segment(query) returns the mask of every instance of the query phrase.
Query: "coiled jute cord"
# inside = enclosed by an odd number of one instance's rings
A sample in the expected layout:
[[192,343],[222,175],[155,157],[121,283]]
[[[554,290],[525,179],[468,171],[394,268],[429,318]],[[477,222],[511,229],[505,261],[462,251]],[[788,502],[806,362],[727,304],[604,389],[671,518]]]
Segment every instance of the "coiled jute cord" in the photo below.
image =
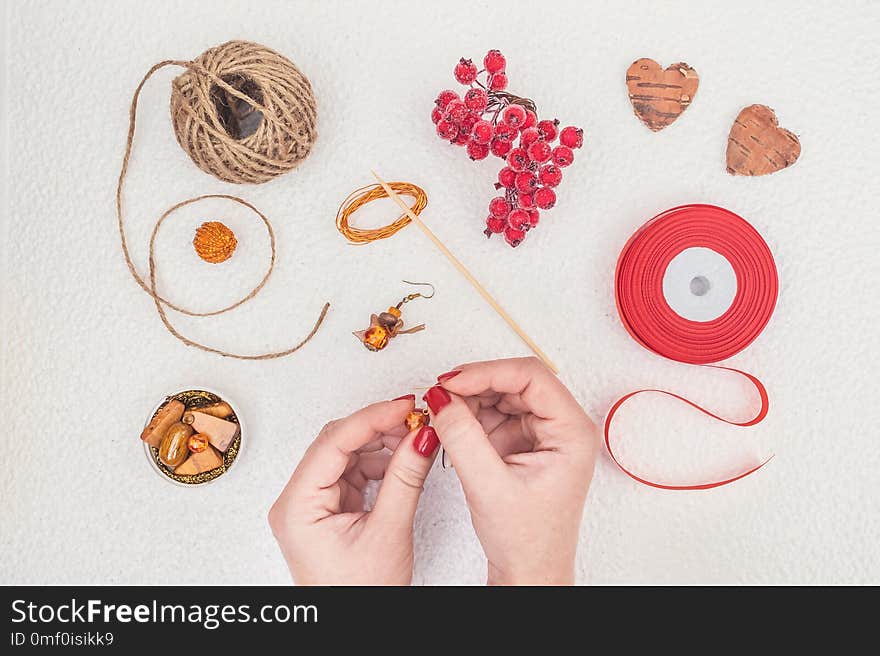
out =
[[[258,294],[268,280],[274,268],[276,256],[275,236],[269,219],[248,202],[236,196],[221,194],[202,195],[177,203],[162,214],[154,226],[149,245],[149,276],[146,282],[134,265],[125,236],[122,194],[134,140],[138,100],[144,85],[155,72],[167,66],[181,66],[187,70],[173,81],[170,104],[172,122],[177,141],[200,169],[224,181],[238,183],[263,183],[293,169],[307,156],[316,137],[316,105],[309,81],[292,62],[264,46],[244,41],[232,41],[206,51],[193,61],[165,60],[153,66],[137,86],[130,105],[130,124],[116,195],[118,227],[123,253],[130,273],[142,289],[153,298],[160,318],[167,330],[186,345],[223,356],[247,360],[262,360],[283,357],[296,351],[312,338],[325,318],[330,303],[325,304],[313,328],[299,344],[284,350],[256,355],[242,355],[207,346],[183,336],[170,322],[165,309],[196,317],[214,316],[233,310]],[[263,222],[269,237],[271,253],[268,267],[261,281],[247,294],[228,306],[208,312],[197,312],[175,304],[156,291],[155,239],[164,221],[178,209],[209,198],[226,199],[250,209]]]

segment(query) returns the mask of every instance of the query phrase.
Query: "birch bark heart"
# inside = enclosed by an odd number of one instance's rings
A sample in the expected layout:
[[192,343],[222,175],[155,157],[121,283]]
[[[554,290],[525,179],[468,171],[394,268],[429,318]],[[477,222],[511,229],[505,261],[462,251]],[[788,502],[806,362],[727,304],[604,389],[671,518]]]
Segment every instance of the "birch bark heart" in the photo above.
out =
[[655,60],[643,58],[632,63],[626,74],[626,81],[629,93],[629,97],[636,115],[647,127],[656,132],[668,126],[680,116],[693,100],[699,84],[699,77],[696,71],[686,64],[681,62],[671,65],[664,70]]
[[766,106],[756,104],[747,107],[740,111],[729,133],[726,157],[727,163],[727,172],[733,175],[757,176],[769,174],[788,167],[798,159],[801,149],[799,139],[789,130],[779,127],[777,118],[773,110]]

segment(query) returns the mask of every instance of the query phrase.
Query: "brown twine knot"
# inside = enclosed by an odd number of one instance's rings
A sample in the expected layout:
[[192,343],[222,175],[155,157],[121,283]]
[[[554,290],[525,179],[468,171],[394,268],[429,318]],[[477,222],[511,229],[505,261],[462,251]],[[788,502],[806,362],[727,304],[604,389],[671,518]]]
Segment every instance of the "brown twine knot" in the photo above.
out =
[[224,181],[236,183],[263,183],[296,167],[309,153],[316,138],[316,102],[308,79],[290,60],[262,45],[244,41],[231,41],[208,50],[191,62],[185,71],[172,82],[171,113],[175,134],[179,143],[198,167]]
[[[167,330],[184,344],[212,353],[243,360],[262,360],[283,357],[297,351],[314,336],[327,314],[329,303],[325,304],[313,328],[301,342],[284,350],[253,355],[236,354],[195,342],[178,332],[167,317],[166,307],[185,315],[199,317],[215,316],[234,309],[255,297],[267,282],[274,268],[276,256],[274,232],[268,218],[247,201],[235,196],[220,194],[203,195],[177,203],[162,214],[154,226],[149,245],[149,280],[145,280],[134,265],[125,236],[122,191],[133,147],[139,96],[145,84],[156,71],[171,64],[187,70],[173,81],[171,101],[172,122],[178,142],[200,169],[224,181],[236,183],[262,183],[295,168],[309,153],[316,136],[316,105],[309,81],[288,59],[261,45],[243,41],[231,41],[206,51],[193,61],[165,60],[153,66],[139,83],[131,100],[129,131],[116,193],[117,220],[123,254],[130,273],[142,289],[153,298],[159,316]],[[270,261],[264,277],[250,292],[230,305],[213,311],[197,312],[176,304],[156,291],[155,238],[165,219],[180,208],[208,198],[220,198],[243,205],[253,211],[264,224],[270,239]]]

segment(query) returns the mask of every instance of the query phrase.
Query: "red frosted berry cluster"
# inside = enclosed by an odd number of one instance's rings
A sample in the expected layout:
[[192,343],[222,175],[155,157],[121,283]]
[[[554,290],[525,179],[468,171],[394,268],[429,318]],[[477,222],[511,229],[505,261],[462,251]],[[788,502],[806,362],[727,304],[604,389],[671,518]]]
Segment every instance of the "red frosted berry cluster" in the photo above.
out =
[[[453,90],[443,90],[437,98],[432,113],[432,119],[440,138],[465,148],[471,160],[484,160],[490,153],[505,160],[506,166],[499,172],[495,190],[505,189],[504,195],[493,198],[489,204],[489,212],[484,233],[488,236],[503,233],[508,244],[515,247],[525,239],[527,231],[538,225],[541,210],[550,210],[556,203],[555,189],[562,179],[562,169],[573,162],[574,150],[583,146],[583,130],[572,126],[559,129],[559,120],[538,120],[536,108],[532,101],[507,92],[506,60],[499,50],[490,50],[484,58],[482,71],[469,59],[462,58],[454,69],[454,78],[469,89],[461,96]],[[485,74],[483,82],[479,79],[481,74]]]

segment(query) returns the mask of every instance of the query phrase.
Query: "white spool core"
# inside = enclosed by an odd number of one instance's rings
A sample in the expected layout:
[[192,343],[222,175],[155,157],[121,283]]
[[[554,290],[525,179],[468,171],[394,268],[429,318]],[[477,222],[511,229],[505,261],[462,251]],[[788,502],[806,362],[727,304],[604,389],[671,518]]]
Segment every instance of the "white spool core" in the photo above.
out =
[[737,290],[737,282],[736,275],[729,261],[714,250],[703,247],[692,247],[682,251],[671,260],[664,274],[663,281],[663,294],[669,306],[680,316],[691,321],[702,322],[712,321],[725,313],[734,300]]

